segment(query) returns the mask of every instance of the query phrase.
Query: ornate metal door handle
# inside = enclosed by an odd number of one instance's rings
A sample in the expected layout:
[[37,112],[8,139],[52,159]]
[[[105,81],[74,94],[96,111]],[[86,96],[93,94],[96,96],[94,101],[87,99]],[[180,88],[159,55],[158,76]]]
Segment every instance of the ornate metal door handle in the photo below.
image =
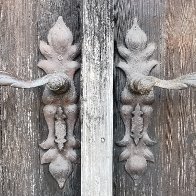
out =
[[34,81],[26,81],[20,80],[4,72],[0,72],[0,85],[8,85],[12,87],[23,88],[31,88],[45,85],[45,88],[42,99],[45,106],[43,110],[45,119],[47,123],[49,132],[46,140],[40,144],[40,148],[48,150],[43,155],[41,159],[41,164],[49,163],[49,170],[52,175],[57,181],[60,188],[63,188],[65,182],[72,172],[72,164],[76,162],[77,155],[75,149],[80,146],[80,142],[75,138],[73,133],[76,121],[78,117],[78,95],[77,95],[73,79],[75,72],[80,68],[80,64],[78,62],[71,60],[76,57],[80,50],[79,44],[72,45],[73,39],[72,33],[63,21],[61,15],[54,26],[49,30],[48,39],[49,45],[43,41],[40,42],[40,50],[47,60],[41,60],[37,65],[47,73],[47,75]]
[[154,156],[147,146],[156,144],[150,139],[147,132],[153,110],[152,105],[154,98],[153,87],[156,86],[161,88],[182,90],[190,86],[196,87],[196,73],[185,75],[172,80],[162,80],[152,76],[148,76],[153,68],[159,63],[155,60],[149,60],[153,53],[156,47],[154,43],[147,44],[147,37],[144,31],[140,29],[136,18],[134,21],[132,28],[126,33],[125,42],[126,46],[122,45],[118,46],[118,52],[124,61],[120,61],[117,67],[123,70],[126,75],[126,83],[121,95],[121,100],[122,106],[120,110],[122,119],[125,126],[125,134],[123,139],[116,144],[125,148],[119,157],[120,161],[126,161],[125,168],[132,178],[137,186],[141,179],[141,177],[147,168],[147,161],[154,162]]

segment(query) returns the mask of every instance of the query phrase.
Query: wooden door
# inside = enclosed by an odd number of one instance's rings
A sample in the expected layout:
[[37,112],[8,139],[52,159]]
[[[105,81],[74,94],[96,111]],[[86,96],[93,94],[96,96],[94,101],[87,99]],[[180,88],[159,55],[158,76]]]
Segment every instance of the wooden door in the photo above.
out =
[[[43,153],[38,145],[46,139],[48,130],[43,114],[43,107],[42,98],[43,88],[37,88],[26,90],[10,88],[11,87],[1,87],[1,130],[0,177],[0,196],[7,196],[62,196],[80,195],[80,164],[75,164],[73,173],[62,190],[48,171],[48,165],[40,165],[40,157]],[[21,0],[10,0],[6,1],[2,0],[0,4],[0,10],[1,14],[0,21],[1,25],[0,36],[0,48],[1,46],[0,58],[1,70],[6,71],[25,80],[36,79],[44,75],[43,71],[36,66],[40,59],[44,59],[39,50],[39,44],[40,40],[47,41],[47,36],[48,32],[57,20],[58,16],[63,16],[64,20],[74,35],[74,42],[80,41],[81,37],[81,3],[77,0],[51,0],[47,1]],[[79,123],[77,122],[75,133],[80,139]],[[77,88],[79,86],[79,74],[76,74],[75,80]]]
[[[196,195],[196,189],[195,172],[196,164],[195,143],[196,139],[195,114],[195,89],[187,89],[182,91],[159,89],[155,87],[155,101],[153,105],[153,114],[151,120],[151,124],[148,129],[148,133],[152,139],[157,141],[157,144],[150,148],[153,152],[155,159],[154,164],[149,162],[148,168],[137,188],[134,188],[133,181],[124,169],[125,162],[119,162],[119,156],[123,149],[114,144],[114,171],[113,175],[114,181],[113,188],[115,196],[168,196],[183,196],[187,195],[192,196]],[[147,33],[148,42],[156,42],[157,48],[153,57],[160,62],[160,66],[151,73],[153,75],[162,79],[172,79],[182,75],[196,71],[195,60],[194,54],[196,50],[196,26],[195,24],[196,14],[195,10],[196,6],[196,0],[189,1],[185,0],[180,1],[176,0],[120,0],[115,2],[114,6],[115,10],[115,42],[122,42],[128,29],[130,29],[133,23],[133,18],[137,17],[141,28]],[[125,128],[119,113],[120,103],[120,95],[125,83],[125,74],[120,70],[115,68],[114,99],[114,142],[118,141],[120,137],[123,138]],[[115,66],[119,61],[119,54],[115,47]]]
[[82,55],[76,60],[82,63],[82,71],[77,73],[74,80],[78,93],[82,87],[81,96],[81,127],[79,119],[75,128],[75,136],[82,140],[81,153],[81,163],[75,164],[73,172],[63,189],[60,189],[48,170],[48,165],[40,165],[40,157],[43,152],[38,146],[47,136],[48,129],[42,112],[43,106],[41,99],[43,88],[24,90],[7,87],[1,87],[0,111],[1,115],[0,128],[0,195],[5,196],[110,196],[192,196],[196,196],[196,147],[195,116],[196,112],[195,101],[195,91],[192,87],[182,91],[170,90],[155,88],[155,100],[153,106],[153,113],[148,131],[149,136],[158,143],[151,148],[155,157],[154,163],[148,163],[148,168],[138,186],[135,187],[132,179],[125,170],[125,162],[119,162],[119,156],[124,149],[117,146],[116,142],[123,138],[125,127],[120,115],[121,95],[126,80],[124,72],[116,67],[121,59],[117,49],[117,43],[123,43],[127,30],[131,28],[135,16],[140,26],[147,34],[148,42],[156,42],[157,48],[153,57],[161,63],[151,74],[162,79],[171,79],[196,71],[195,63],[196,41],[196,0],[190,0],[61,0],[39,0],[0,0],[0,48],[0,69],[6,71],[26,80],[39,78],[45,74],[37,66],[38,61],[43,58],[39,50],[39,40],[46,40],[48,32],[59,16],[63,16],[64,20],[73,33],[75,43],[83,40]]

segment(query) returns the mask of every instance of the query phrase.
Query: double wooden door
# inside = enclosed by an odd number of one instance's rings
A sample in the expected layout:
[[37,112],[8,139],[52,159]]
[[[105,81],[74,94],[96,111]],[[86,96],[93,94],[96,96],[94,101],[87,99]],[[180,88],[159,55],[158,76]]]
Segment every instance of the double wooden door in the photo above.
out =
[[7,87],[1,87],[1,93],[0,150],[0,196],[93,196],[112,196],[196,196],[196,117],[195,90],[190,88],[183,91],[168,90],[155,88],[155,100],[153,106],[153,113],[148,131],[150,137],[158,142],[151,149],[155,157],[154,163],[149,163],[148,168],[138,186],[134,188],[134,182],[125,170],[123,162],[119,162],[119,156],[123,149],[117,146],[116,142],[124,137],[125,127],[119,111],[121,105],[121,93],[125,84],[125,77],[124,72],[116,67],[120,60],[120,56],[117,50],[117,44],[124,42],[126,31],[132,27],[134,17],[137,17],[139,25],[147,34],[148,42],[155,42],[157,46],[154,56],[160,63],[159,67],[152,71],[152,75],[162,79],[171,79],[181,75],[196,71],[196,0],[82,0],[38,0],[0,0],[0,69],[16,75],[26,80],[39,78],[44,74],[36,65],[42,56],[38,48],[39,40],[46,40],[47,33],[59,16],[63,16],[64,21],[73,33],[74,42],[83,42],[82,53],[76,60],[82,64],[82,68],[75,76],[75,84],[81,96],[80,102],[81,106],[80,118],[77,122],[75,128],[75,136],[82,140],[81,151],[76,152],[81,156],[81,161],[74,165],[74,171],[62,190],[48,171],[48,165],[40,165],[40,158],[42,154],[38,144],[46,138],[48,130],[42,111],[43,105],[41,99],[43,88],[24,90]]

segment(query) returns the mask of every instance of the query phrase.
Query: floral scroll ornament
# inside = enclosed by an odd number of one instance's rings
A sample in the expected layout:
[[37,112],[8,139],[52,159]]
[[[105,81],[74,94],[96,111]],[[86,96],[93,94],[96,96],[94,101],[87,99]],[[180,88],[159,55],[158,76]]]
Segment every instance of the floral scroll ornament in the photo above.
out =
[[73,170],[73,164],[76,163],[77,157],[75,149],[80,147],[80,142],[75,138],[73,133],[76,121],[78,117],[78,95],[77,95],[73,79],[75,72],[80,68],[80,64],[72,60],[80,53],[79,45],[72,45],[73,40],[73,36],[69,28],[65,24],[61,16],[60,16],[54,26],[50,30],[48,36],[48,44],[42,40],[40,43],[40,50],[47,60],[42,60],[38,63],[38,67],[44,70],[47,75],[39,79],[32,81],[26,81],[20,80],[4,72],[0,72],[0,85],[9,85],[13,87],[24,88],[30,88],[45,85],[45,87],[42,98],[43,102],[45,106],[43,110],[45,119],[48,126],[48,136],[46,140],[40,144],[41,149],[47,150],[43,155],[41,159],[41,164],[49,163],[49,171],[58,183],[60,188],[63,188],[64,184],[71,174]]
[[147,44],[147,37],[144,31],[139,26],[136,19],[134,19],[133,26],[126,34],[125,41],[126,46],[122,45],[118,45],[118,51],[123,60],[116,66],[125,72],[126,78],[126,83],[121,95],[121,100],[122,106],[120,110],[122,119],[125,126],[125,134],[122,140],[116,143],[120,146],[125,148],[124,149],[119,158],[120,161],[126,161],[125,168],[134,181],[136,187],[141,180],[142,176],[146,170],[148,162],[154,162],[154,156],[149,147],[155,144],[155,142],[151,140],[148,134],[148,130],[153,110],[152,106],[154,99],[153,87],[155,86],[168,89],[176,89],[181,90],[191,86],[196,87],[196,73],[185,75],[172,80],[162,80],[149,75],[152,69],[158,65],[158,61],[150,59],[156,48],[154,43]]

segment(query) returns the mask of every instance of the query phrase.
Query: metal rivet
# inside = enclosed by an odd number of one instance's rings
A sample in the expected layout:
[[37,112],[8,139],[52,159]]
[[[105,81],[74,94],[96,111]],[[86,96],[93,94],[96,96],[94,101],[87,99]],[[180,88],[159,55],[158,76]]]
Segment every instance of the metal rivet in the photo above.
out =
[[59,55],[58,58],[59,61],[62,61],[63,60],[63,56],[61,55]]
[[101,142],[104,143],[105,142],[105,138],[101,138]]

